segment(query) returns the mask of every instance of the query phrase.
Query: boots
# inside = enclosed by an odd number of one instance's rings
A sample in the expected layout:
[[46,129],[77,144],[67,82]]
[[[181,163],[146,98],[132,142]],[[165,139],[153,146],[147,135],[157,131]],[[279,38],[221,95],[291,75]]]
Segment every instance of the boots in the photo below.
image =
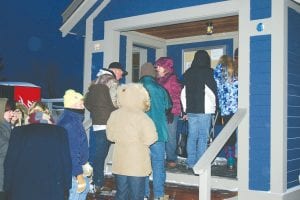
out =
[[228,169],[233,170],[236,164],[235,161],[235,146],[226,146],[225,148],[225,152],[227,161],[227,165]]

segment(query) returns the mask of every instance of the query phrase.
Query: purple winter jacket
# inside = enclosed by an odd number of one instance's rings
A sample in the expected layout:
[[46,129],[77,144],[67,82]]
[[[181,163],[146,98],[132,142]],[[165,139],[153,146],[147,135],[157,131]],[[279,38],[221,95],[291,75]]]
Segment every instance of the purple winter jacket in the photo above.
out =
[[178,80],[176,75],[172,72],[171,73],[167,73],[165,76],[157,78],[157,82],[165,88],[168,92],[172,101],[173,106],[171,112],[172,113],[176,116],[179,116],[181,113],[181,105],[180,96],[182,88],[182,86],[180,82]]

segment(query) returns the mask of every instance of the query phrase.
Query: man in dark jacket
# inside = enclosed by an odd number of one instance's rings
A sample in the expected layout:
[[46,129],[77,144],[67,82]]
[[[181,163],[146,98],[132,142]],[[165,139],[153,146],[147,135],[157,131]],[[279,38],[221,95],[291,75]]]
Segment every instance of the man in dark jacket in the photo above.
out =
[[111,112],[117,109],[117,88],[119,84],[119,80],[128,73],[124,70],[123,70],[119,62],[112,62],[107,69],[101,69],[97,75],[97,79],[93,81],[87,92],[85,96],[84,104],[88,111],[90,112],[92,121],[92,126],[93,130],[90,135],[90,158],[89,160],[94,170],[93,181],[93,185],[97,193],[99,192],[104,184],[104,170],[105,160],[108,154],[110,143],[107,139],[106,134],[106,124]]
[[212,115],[216,112],[217,96],[217,90],[216,83],[213,76],[213,70],[210,65],[211,65],[210,57],[208,53],[204,50],[200,50],[196,52],[190,68],[183,74],[184,80],[184,87],[182,91],[181,98],[183,109],[187,114],[188,119],[188,123],[189,133],[187,143],[187,152],[188,156],[186,161],[188,168],[192,168],[203,154],[207,148],[207,144],[209,133],[211,126]]
[[64,200],[65,192],[71,188],[71,162],[68,139],[66,131],[64,128],[54,125],[52,117],[49,115],[49,111],[46,106],[40,103],[35,103],[29,112],[28,125],[16,127],[12,131],[9,143],[7,154],[4,165],[4,189],[8,192],[9,200]]
[[7,152],[11,130],[11,126],[10,122],[13,116],[13,109],[8,102],[8,98],[0,98],[0,199],[4,199],[5,194],[4,193],[3,187],[4,175],[4,160]]

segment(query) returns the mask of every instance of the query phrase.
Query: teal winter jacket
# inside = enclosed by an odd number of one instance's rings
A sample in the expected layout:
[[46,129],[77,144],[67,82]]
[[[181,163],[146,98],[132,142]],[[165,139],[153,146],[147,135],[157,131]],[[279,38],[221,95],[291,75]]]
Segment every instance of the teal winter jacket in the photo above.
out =
[[147,113],[148,115],[153,121],[157,130],[158,136],[158,141],[161,142],[166,142],[168,139],[167,120],[166,115],[166,111],[172,108],[172,103],[170,98],[166,90],[156,82],[156,80],[151,76],[146,75],[141,78],[140,81],[149,93],[151,105],[150,103],[150,109]]

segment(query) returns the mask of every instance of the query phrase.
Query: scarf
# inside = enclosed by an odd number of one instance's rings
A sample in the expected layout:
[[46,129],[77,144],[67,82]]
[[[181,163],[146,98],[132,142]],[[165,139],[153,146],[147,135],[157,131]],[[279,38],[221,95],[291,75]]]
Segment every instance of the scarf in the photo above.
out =
[[30,114],[28,120],[28,124],[36,124],[40,123],[47,124],[54,124],[54,120],[53,120],[52,116],[49,115],[49,114],[39,111],[35,112],[34,112]]

